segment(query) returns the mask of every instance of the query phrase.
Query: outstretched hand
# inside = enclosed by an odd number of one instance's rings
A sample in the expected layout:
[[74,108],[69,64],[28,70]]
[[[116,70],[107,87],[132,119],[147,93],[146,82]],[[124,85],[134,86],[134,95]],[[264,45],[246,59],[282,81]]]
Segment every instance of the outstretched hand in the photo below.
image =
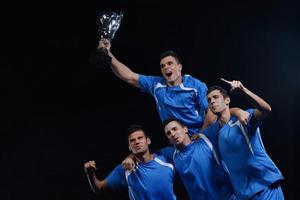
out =
[[245,88],[241,82],[236,80],[230,81],[227,80],[223,78],[220,79],[220,80],[230,85],[231,87],[230,91],[233,92],[237,91],[241,91]]

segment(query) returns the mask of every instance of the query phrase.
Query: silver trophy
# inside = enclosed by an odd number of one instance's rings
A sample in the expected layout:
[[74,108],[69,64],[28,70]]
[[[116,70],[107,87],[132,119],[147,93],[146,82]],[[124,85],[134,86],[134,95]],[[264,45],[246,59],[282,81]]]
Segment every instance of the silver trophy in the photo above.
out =
[[[104,39],[106,39],[110,41],[115,37],[115,34],[119,28],[123,17],[123,13],[122,11],[118,14],[114,12],[108,11],[104,11],[99,14],[97,18],[97,24],[98,38],[99,40]],[[111,58],[108,56],[106,48],[98,48],[96,53],[91,56],[90,61],[92,64],[101,65],[99,66],[108,65],[111,63]]]
[[97,23],[99,39],[107,39],[111,41],[114,37],[116,32],[120,26],[122,18],[123,18],[123,12],[122,12],[119,14],[110,11],[106,12],[101,12],[98,17],[97,19]]

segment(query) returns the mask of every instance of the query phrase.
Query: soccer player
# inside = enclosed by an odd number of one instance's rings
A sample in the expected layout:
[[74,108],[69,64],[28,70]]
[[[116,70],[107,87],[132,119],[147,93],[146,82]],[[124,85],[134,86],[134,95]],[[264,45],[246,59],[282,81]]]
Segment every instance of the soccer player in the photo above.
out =
[[173,190],[174,168],[172,164],[165,162],[165,158],[149,153],[149,146],[151,141],[144,131],[141,126],[136,125],[129,127],[128,134],[128,146],[138,164],[130,171],[124,169],[122,165],[118,165],[104,180],[100,180],[95,176],[96,165],[94,161],[85,162],[84,166],[90,185],[95,193],[96,192],[107,187],[109,187],[114,190],[127,187],[130,199],[133,200],[137,199],[140,200],[175,200],[176,196]]
[[174,145],[174,147],[167,147],[161,150],[160,154],[168,158],[172,157],[173,163],[178,174],[184,185],[191,200],[231,200],[236,199],[230,180],[227,174],[220,163],[217,153],[209,139],[204,134],[200,134],[200,138],[192,141],[188,135],[188,129],[180,120],[174,119],[169,119],[163,122],[165,133],[170,143]]
[[[236,198],[228,175],[221,164],[217,156],[217,153],[209,140],[205,135],[201,134],[198,139],[192,141],[188,134],[188,129],[179,119],[170,118],[163,122],[165,133],[170,142],[173,146],[166,147],[158,151],[157,154],[165,157],[168,161],[173,163],[178,174],[191,200],[235,200]],[[129,155],[123,162],[124,166],[129,169],[134,166],[134,162]]]
[[218,86],[213,86],[209,88],[207,96],[209,107],[213,113],[217,114],[217,121],[205,130],[205,133],[218,148],[221,160],[228,173],[235,191],[237,195],[238,199],[269,200],[280,200],[284,199],[280,184],[283,179],[282,174],[268,155],[262,142],[259,126],[267,115],[271,110],[270,105],[243,85],[240,81],[229,81],[222,79],[225,82],[231,86],[231,91],[238,92],[246,98],[253,105],[254,109],[246,110],[250,113],[247,125],[242,125],[235,117],[230,114],[229,110],[230,98],[226,90]]
[[[206,97],[207,91],[207,87],[205,83],[189,75],[182,75],[182,65],[180,57],[173,51],[167,51],[162,53],[160,57],[160,68],[162,76],[148,76],[135,73],[128,67],[117,59],[110,51],[111,45],[110,40],[103,39],[99,41],[98,48],[103,48],[107,49],[108,54],[111,59],[111,67],[114,73],[121,79],[129,84],[139,88],[144,92],[151,94],[155,100],[158,113],[162,122],[169,118],[176,118],[181,120],[189,129],[189,134],[193,135],[206,127],[216,119],[216,117],[213,113],[209,111]],[[244,123],[249,114],[238,108],[232,108],[231,110],[232,114],[238,116],[239,119]]]

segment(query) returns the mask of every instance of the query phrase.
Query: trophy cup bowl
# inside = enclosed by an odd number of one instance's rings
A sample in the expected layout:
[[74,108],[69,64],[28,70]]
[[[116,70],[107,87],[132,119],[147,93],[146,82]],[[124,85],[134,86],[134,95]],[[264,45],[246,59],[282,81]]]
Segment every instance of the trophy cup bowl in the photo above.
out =
[[115,34],[119,28],[123,17],[123,12],[122,12],[119,14],[109,11],[104,11],[106,12],[101,12],[98,16],[97,21],[98,33],[99,39],[107,39],[111,41],[114,38]]
[[[115,34],[119,28],[123,17],[123,12],[120,12],[120,14],[118,14],[114,12],[108,11],[104,11],[99,14],[97,18],[96,24],[97,24],[98,39],[100,40],[105,39],[110,41],[111,42],[115,36]],[[108,54],[107,49],[103,47],[97,49],[97,51],[90,56],[90,63],[91,63],[102,68],[106,66],[110,66],[111,64],[111,58]]]

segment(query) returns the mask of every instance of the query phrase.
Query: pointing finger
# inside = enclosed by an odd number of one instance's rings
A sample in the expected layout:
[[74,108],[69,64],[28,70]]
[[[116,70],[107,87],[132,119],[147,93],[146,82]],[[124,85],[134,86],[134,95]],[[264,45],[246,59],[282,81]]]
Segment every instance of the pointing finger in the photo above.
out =
[[223,78],[220,79],[220,80],[231,85],[232,83],[232,82],[227,80]]

